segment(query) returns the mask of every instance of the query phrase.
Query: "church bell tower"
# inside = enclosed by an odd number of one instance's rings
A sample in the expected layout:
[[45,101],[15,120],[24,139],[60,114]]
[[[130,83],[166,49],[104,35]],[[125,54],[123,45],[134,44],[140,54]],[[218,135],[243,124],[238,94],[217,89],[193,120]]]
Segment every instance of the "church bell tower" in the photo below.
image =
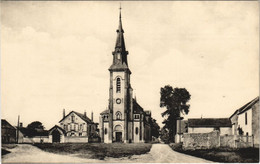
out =
[[109,99],[109,121],[108,142],[128,142],[131,137],[128,132],[131,128],[129,122],[132,118],[131,119],[132,112],[131,108],[132,96],[132,89],[130,83],[130,76],[131,72],[128,66],[127,58],[128,52],[126,50],[124,38],[124,31],[122,26],[121,13],[121,8],[120,6],[119,21],[119,25],[117,31],[116,29],[117,35],[114,52],[112,52],[113,58],[112,64],[109,69],[110,75]]

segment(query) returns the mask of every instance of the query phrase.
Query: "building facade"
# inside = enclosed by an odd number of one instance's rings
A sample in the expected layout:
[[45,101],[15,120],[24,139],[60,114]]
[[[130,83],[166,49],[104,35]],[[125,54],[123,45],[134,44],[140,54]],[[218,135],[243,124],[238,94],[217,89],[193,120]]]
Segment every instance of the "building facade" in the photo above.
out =
[[115,49],[112,53],[113,57],[113,62],[109,69],[110,75],[109,100],[108,110],[103,111],[100,115],[100,131],[101,141],[106,143],[119,142],[123,142],[127,143],[132,142],[149,142],[151,139],[151,111],[144,111],[142,107],[137,103],[136,99],[133,98],[133,90],[130,83],[130,78],[131,72],[129,68],[127,59],[128,51],[126,51],[125,43],[124,38],[124,31],[122,26],[121,15],[121,11],[120,9],[119,22],[119,26],[117,30],[117,36],[116,40]]
[[16,136],[17,132],[15,131],[17,131],[15,127],[12,126],[9,122],[4,119],[1,119],[1,139],[2,143],[13,143],[17,142],[17,138]]
[[60,126],[55,125],[54,127],[49,130],[49,142],[58,142],[62,143],[67,142],[89,142],[89,139],[94,137],[97,136],[97,123],[93,123],[93,112],[91,115],[91,119],[90,119],[86,116],[86,112],[83,114],[73,111],[72,110],[69,114],[65,115],[65,110],[63,113],[63,117],[60,121],[59,120]]
[[232,133],[233,135],[237,135],[246,136],[247,139],[245,140],[251,140],[247,138],[250,137],[252,137],[254,146],[258,146],[259,148],[259,97],[256,97],[256,98],[246,104],[237,110],[230,116],[230,120],[232,121]]

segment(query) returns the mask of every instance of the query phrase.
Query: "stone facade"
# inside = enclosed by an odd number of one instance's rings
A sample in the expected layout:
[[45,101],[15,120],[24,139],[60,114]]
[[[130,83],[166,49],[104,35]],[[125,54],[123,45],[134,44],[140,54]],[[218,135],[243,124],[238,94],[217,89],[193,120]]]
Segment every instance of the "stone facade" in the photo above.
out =
[[130,78],[131,72],[128,66],[127,58],[128,52],[125,47],[124,34],[123,36],[124,31],[122,27],[121,16],[121,12],[120,10],[119,25],[117,32],[117,37],[116,42],[115,49],[112,53],[113,57],[113,62],[109,69],[110,74],[109,97],[109,102],[108,109],[104,111],[100,114],[100,131],[101,141],[106,143],[119,142],[131,143],[132,142],[149,142],[151,139],[151,111],[144,111],[142,107],[137,103],[136,99],[133,99],[133,90],[130,83]]

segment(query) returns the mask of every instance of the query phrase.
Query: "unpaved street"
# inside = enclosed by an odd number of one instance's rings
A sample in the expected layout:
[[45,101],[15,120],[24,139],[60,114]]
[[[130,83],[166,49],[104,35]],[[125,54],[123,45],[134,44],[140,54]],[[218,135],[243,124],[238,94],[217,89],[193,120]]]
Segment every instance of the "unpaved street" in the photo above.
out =
[[31,145],[21,144],[14,148],[9,150],[11,153],[6,155],[2,157],[2,163],[9,162],[21,162],[32,163],[36,162],[47,163],[88,163],[99,162],[97,163],[110,162],[135,162],[142,163],[140,162],[163,163],[207,163],[212,162],[200,158],[194,157],[176,152],[171,149],[168,145],[164,144],[153,144],[150,152],[146,154],[142,155],[135,155],[129,158],[105,158],[105,160],[96,160],[76,157],[72,155],[64,155],[56,154],[45,152],[36,147]]
[[149,153],[141,155],[135,155],[129,158],[114,158],[104,159],[110,162],[136,162],[140,163],[144,162],[159,163],[210,163],[213,161],[204,160],[204,159],[191,156],[180,153],[177,152],[172,150],[168,145],[164,144],[153,144],[153,145]]

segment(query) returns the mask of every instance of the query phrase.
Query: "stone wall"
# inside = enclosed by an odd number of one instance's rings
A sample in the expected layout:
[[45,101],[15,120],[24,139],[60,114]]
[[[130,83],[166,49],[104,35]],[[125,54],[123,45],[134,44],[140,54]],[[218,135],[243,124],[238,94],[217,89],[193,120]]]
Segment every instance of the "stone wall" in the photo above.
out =
[[186,149],[207,149],[217,147],[219,146],[219,131],[212,131],[214,132],[206,133],[184,133],[183,136],[184,137],[183,144],[183,148]]
[[234,137],[236,136],[232,135],[228,135],[224,136],[220,136],[220,147],[235,147],[235,138]]
[[81,137],[73,137],[69,136],[71,137],[65,137],[64,141],[65,139],[65,143],[87,143],[88,141],[88,137],[83,136]]

